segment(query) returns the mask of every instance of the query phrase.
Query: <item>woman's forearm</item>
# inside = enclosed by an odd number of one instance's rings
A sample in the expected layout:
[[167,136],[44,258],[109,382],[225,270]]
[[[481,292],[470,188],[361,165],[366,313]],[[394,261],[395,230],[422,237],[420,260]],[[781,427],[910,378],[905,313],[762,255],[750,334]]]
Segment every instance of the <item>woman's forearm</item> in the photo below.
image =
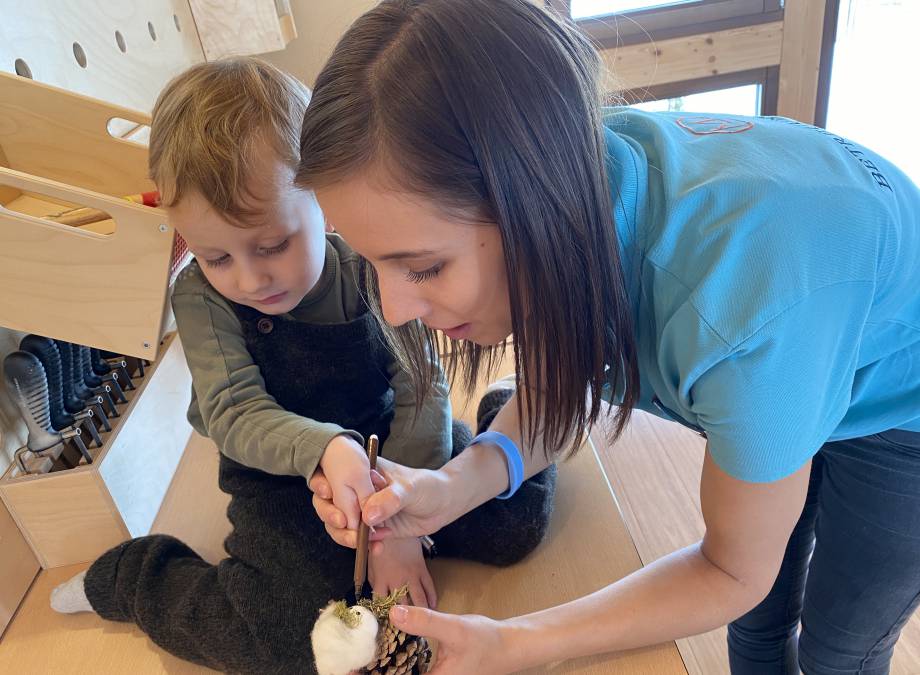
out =
[[442,489],[450,493],[449,506],[450,513],[445,514],[444,524],[451,522],[493,498],[508,488],[509,476],[506,462],[501,451],[494,444],[484,443],[468,447],[436,472],[442,476]]
[[[518,413],[518,395],[516,392],[501,409],[488,429],[499,432],[509,437],[521,451],[524,464],[524,479],[530,478],[535,475],[554,462],[552,457],[548,459],[542,442],[542,438],[538,435],[534,443],[529,443],[530,439],[525,431],[527,425],[523,423]],[[507,479],[505,485],[502,490],[507,487]]]
[[597,592],[562,605],[502,622],[502,631],[509,659],[508,672],[582,656],[639,648],[705,632],[726,624],[744,613],[757,604],[766,591],[750,588],[709,562],[703,554],[698,543],[669,555]]
[[[445,479],[444,487],[452,492],[452,510],[450,522],[507,490],[509,483],[509,472],[505,456],[497,445],[490,443],[478,443],[463,451],[439,470]],[[519,419],[515,394],[499,412],[489,429],[505,434],[520,448],[524,464],[524,475],[525,479],[537,474],[552,463],[546,458],[542,444],[532,447],[525,447],[522,425]]]

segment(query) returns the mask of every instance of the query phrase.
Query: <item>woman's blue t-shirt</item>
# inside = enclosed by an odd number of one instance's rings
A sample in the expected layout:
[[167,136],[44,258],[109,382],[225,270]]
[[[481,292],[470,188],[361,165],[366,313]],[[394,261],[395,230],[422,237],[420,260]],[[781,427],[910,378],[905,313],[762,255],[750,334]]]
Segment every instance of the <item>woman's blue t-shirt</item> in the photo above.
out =
[[713,459],[730,475],[747,481],[774,481],[795,472],[828,441],[859,437],[895,428],[920,431],[920,191],[901,171],[871,151],[817,128],[783,118],[748,118],[615,109],[606,113],[608,169],[626,283],[634,308],[642,388],[640,408],[704,430]]

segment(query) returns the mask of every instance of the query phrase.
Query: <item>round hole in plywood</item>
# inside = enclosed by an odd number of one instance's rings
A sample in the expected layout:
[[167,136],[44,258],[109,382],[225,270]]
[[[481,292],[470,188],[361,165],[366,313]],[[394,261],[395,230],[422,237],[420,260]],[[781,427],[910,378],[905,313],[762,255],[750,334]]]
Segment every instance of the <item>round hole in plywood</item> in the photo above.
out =
[[87,60],[85,52],[82,47],[78,42],[73,42],[73,53],[75,58],[77,62],[81,68],[86,68],[87,64]]
[[32,73],[30,68],[26,62],[22,58],[17,58],[14,63],[14,68],[17,75],[31,79],[33,78]]
[[124,53],[126,52],[126,43],[124,37],[120,31],[116,30],[115,33],[115,37],[116,43],[121,52]]
[[179,18],[175,13],[173,16],[175,27],[177,31],[177,32],[181,32],[181,26]]
[[150,34],[151,39],[155,41],[157,40],[157,36],[156,31],[154,26],[151,21],[150,23],[149,20],[147,24],[149,34]]

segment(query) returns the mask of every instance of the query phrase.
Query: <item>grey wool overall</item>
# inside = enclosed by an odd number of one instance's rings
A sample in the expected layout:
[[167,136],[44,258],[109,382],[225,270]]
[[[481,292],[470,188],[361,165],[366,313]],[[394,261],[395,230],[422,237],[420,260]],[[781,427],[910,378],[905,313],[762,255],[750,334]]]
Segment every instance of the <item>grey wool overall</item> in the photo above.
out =
[[[311,503],[312,495],[303,477],[274,475],[244,466],[220,454],[219,487],[231,497],[227,513],[233,529],[224,542],[228,557],[212,566],[181,541],[166,535],[151,535],[127,541],[106,552],[89,569],[85,579],[86,594],[95,611],[106,620],[135,622],[155,643],[176,656],[226,672],[258,675],[316,673],[309,635],[319,611],[332,599],[353,599],[354,551],[338,545],[328,536]],[[376,320],[369,312],[349,322],[329,325],[310,324],[263,315],[250,307],[236,306],[249,350],[260,369],[267,390],[287,411],[380,437],[383,457],[394,405],[386,368],[391,361]],[[527,555],[542,540],[551,514],[556,470],[552,467],[531,479],[510,500],[491,500],[432,536],[441,554],[507,566]],[[453,422],[453,453],[461,452],[472,438],[465,424]],[[502,393],[492,410],[480,408],[483,425],[487,425],[509,393]]]

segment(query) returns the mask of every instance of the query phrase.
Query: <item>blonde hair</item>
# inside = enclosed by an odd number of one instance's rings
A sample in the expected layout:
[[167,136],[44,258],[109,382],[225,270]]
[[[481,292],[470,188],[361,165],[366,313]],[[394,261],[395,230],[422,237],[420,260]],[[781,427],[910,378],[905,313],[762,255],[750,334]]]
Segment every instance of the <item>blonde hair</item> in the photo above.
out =
[[282,162],[296,170],[300,157],[300,132],[305,111],[310,99],[310,90],[299,81],[266,62],[255,58],[242,57],[194,65],[168,83],[153,108],[149,149],[149,169],[151,178],[159,189],[162,206],[173,206],[191,191],[198,190],[209,203],[234,222],[240,224],[258,213],[246,201],[252,196],[246,184],[256,141],[264,141],[274,149]]

